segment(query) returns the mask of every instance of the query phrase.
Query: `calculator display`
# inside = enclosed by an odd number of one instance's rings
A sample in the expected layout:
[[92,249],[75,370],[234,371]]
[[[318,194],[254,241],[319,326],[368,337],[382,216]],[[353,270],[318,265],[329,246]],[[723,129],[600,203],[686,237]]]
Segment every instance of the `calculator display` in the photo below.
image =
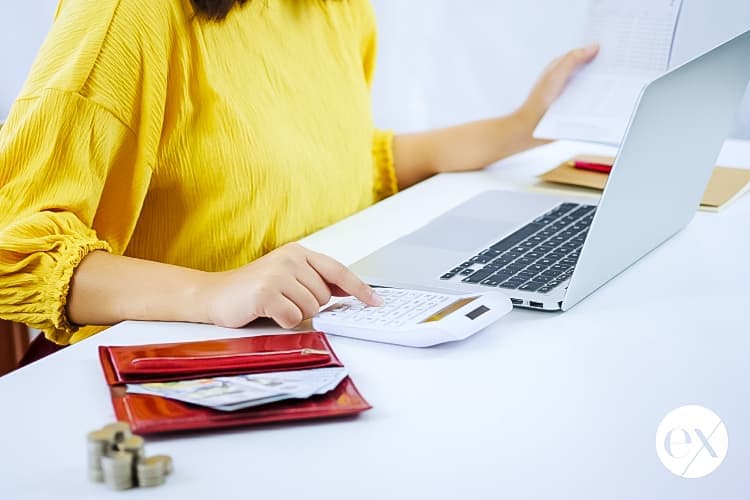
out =
[[466,298],[459,299],[440,310],[436,312],[424,320],[419,323],[425,323],[438,321],[444,318],[450,314],[458,310],[467,305],[479,297],[464,297]]

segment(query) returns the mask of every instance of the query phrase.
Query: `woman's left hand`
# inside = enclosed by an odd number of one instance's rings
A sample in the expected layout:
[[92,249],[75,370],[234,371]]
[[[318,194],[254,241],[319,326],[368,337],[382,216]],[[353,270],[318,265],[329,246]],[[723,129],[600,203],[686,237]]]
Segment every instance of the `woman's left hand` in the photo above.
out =
[[534,86],[525,102],[517,111],[534,129],[552,103],[560,96],[571,77],[580,67],[588,63],[595,57],[599,50],[597,43],[588,46],[572,50],[552,61],[544,70]]

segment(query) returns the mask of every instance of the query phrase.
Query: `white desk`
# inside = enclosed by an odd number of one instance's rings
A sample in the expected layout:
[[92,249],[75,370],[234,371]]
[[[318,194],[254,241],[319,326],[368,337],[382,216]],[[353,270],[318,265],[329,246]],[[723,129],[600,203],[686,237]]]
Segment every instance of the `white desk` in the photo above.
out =
[[[699,213],[687,229],[566,314],[516,310],[495,326],[462,343],[421,350],[336,338],[331,341],[373,409],[354,420],[316,422],[147,439],[147,453],[171,453],[177,468],[165,487],[119,494],[86,480],[85,433],[114,419],[95,351],[98,344],[130,344],[245,335],[249,333],[197,325],[125,323],[0,380],[0,498],[178,498],[182,499],[273,498],[379,499],[660,498],[745,498],[750,460],[750,403],[748,399],[750,339],[746,312],[750,296],[748,264],[750,195],[718,214]],[[574,152],[606,149],[559,142],[504,161],[481,173],[438,176],[307,239],[305,244],[349,263],[479,191],[495,187],[524,187],[538,174]],[[727,425],[730,441],[728,458],[711,476],[698,480],[678,479],[661,466],[655,452],[655,430],[670,409],[692,402],[714,409]],[[729,142],[719,160],[724,164],[750,166],[750,143]]]

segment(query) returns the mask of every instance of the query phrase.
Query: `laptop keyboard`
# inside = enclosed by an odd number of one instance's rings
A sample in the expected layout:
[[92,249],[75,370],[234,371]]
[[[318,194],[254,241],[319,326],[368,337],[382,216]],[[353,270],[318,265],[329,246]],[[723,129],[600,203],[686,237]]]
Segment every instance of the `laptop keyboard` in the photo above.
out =
[[441,280],[461,279],[464,283],[478,283],[486,286],[545,293],[551,290],[568,279],[572,273],[595,212],[596,206],[571,203],[562,203],[525,226],[442,275]]

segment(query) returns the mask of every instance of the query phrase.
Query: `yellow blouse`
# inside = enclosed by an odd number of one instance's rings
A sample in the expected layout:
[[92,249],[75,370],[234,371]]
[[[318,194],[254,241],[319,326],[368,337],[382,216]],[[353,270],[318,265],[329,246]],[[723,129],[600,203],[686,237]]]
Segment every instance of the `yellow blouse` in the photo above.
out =
[[239,267],[275,248],[350,215],[397,190],[389,133],[375,130],[371,113],[370,90],[376,51],[375,19],[367,0],[253,0],[233,10],[224,22],[211,22],[195,16],[189,0],[62,0],[53,26],[0,135],[0,317],[41,329],[56,343],[76,342],[98,330],[89,327],[78,330],[67,322],[65,307],[70,281],[76,266],[88,252],[97,249],[214,272]]

